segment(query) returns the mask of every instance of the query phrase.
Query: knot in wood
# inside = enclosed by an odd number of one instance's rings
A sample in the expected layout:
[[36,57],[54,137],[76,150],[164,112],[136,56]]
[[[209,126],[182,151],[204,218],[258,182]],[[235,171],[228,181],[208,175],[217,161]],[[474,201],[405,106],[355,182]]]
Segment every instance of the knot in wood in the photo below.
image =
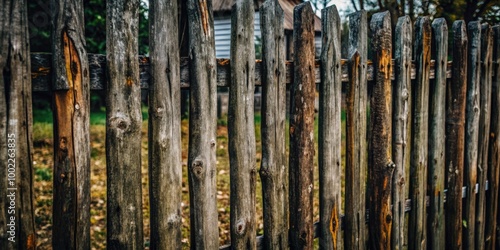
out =
[[110,118],[109,123],[110,121],[110,127],[119,129],[120,130],[123,132],[123,131],[127,130],[130,124],[131,123],[129,118],[123,114],[118,114],[115,116]]
[[64,152],[67,152],[67,139],[66,137],[62,137],[61,139],[60,137],[59,144],[59,149]]
[[195,159],[191,165],[191,169],[190,170],[196,178],[201,179],[202,179],[205,173],[205,169],[204,165],[203,160],[199,159]]
[[241,219],[236,222],[236,234],[241,236],[244,235],[246,228],[246,224],[245,220],[244,220]]

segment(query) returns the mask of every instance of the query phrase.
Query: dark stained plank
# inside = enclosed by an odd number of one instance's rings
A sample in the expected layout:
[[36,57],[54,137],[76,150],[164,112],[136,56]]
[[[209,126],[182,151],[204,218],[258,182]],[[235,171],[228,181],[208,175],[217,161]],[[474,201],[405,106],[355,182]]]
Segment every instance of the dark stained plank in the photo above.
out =
[[336,6],[332,6],[322,10],[322,29],[323,45],[320,59],[321,63],[320,74],[321,80],[319,92],[319,123],[318,148],[320,207],[320,248],[325,249],[343,249],[340,215],[342,199],[341,192],[342,168],[341,148],[342,142],[341,119],[342,86],[341,79],[341,21]]
[[190,89],[189,134],[188,171],[190,199],[190,227],[198,229],[190,232],[190,245],[192,249],[217,249],[219,245],[219,239],[218,226],[218,221],[216,193],[216,134],[217,124],[216,67],[213,16],[211,1],[197,0],[187,0],[189,43],[190,58],[189,65],[190,70],[189,76],[193,83]]
[[313,245],[313,176],[314,156],[315,152],[314,145],[314,107],[315,93],[314,60],[315,53],[314,44],[314,13],[310,4],[307,2],[299,5],[294,9],[294,31],[293,36],[295,52],[294,55],[294,82],[291,91],[290,124],[289,180],[290,190],[289,194],[290,214],[290,248],[295,250],[300,249],[312,249]]
[[261,129],[262,157],[260,175],[262,181],[263,203],[264,243],[265,249],[284,249],[288,247],[288,175],[286,152],[285,128],[286,122],[286,92],[285,75],[286,71],[285,64],[285,48],[283,22],[284,14],[278,0],[268,0],[260,7],[260,17],[262,37],[262,65],[261,70],[262,78],[262,114]]
[[143,248],[142,188],[141,179],[141,128],[142,124],[141,103],[141,92],[139,74],[138,45],[139,0],[118,0],[107,2],[107,24],[106,37],[107,65],[106,70],[108,78],[106,112],[106,138],[107,192],[107,241],[106,248],[111,249],[136,249]]
[[84,18],[83,1],[58,0],[52,2],[55,11],[52,16],[53,28],[53,44],[52,51],[53,79],[54,145],[53,212],[53,222],[52,245],[53,249],[90,249],[90,117],[90,94],[88,57],[85,49],[84,30]]
[[180,87],[178,83],[180,79],[180,58],[178,40],[178,2],[174,0],[150,0],[149,20],[151,79],[149,90],[148,147],[150,222],[150,249],[182,249],[182,236],[181,232],[182,222],[181,206],[182,200],[182,160],[180,94]]

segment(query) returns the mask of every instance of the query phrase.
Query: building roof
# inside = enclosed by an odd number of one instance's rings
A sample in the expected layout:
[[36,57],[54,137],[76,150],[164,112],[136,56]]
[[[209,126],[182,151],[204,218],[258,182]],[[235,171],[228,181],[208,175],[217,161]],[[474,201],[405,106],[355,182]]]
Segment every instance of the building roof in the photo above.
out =
[[[284,12],[284,26],[285,30],[293,30],[293,13],[295,6],[299,4],[305,2],[302,0],[278,0]],[[212,7],[215,15],[225,13],[230,13],[233,6],[236,0],[212,0]],[[315,31],[321,31],[321,22],[320,18],[315,15]],[[254,0],[254,4],[257,12],[259,7],[263,4],[264,0]]]

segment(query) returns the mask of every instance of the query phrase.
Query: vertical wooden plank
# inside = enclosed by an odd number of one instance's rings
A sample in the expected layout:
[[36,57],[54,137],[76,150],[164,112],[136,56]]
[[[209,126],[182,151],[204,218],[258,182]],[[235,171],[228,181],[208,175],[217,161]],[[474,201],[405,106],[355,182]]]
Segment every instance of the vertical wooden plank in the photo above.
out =
[[500,107],[500,26],[497,25],[492,28],[492,35],[493,39],[492,48],[492,57],[491,64],[493,77],[492,78],[492,89],[491,110],[489,151],[488,155],[489,159],[488,174],[488,190],[486,193],[486,211],[485,218],[488,218],[485,222],[486,226],[485,235],[485,249],[495,249],[497,242],[496,232],[498,212],[498,192],[500,173],[499,169],[500,159],[500,113],[498,108],[493,107]]
[[453,46],[452,50],[453,60],[451,81],[447,84],[446,103],[446,140],[445,155],[446,167],[447,193],[445,206],[446,242],[446,249],[462,249],[462,194],[463,176],[465,139],[465,115],[467,79],[467,48],[468,44],[465,21],[455,21],[452,26],[453,36]]
[[428,181],[430,190],[429,193],[429,209],[428,213],[429,219],[428,224],[429,240],[428,244],[431,249],[445,249],[444,195],[445,185],[445,118],[446,100],[446,76],[448,57],[448,30],[446,20],[442,18],[436,18],[432,24],[432,52],[435,62],[435,78],[430,82],[429,103],[429,114],[430,118],[429,125],[429,158],[428,162],[429,166]]
[[76,0],[54,0],[52,3],[54,8],[53,19],[53,38],[52,56],[54,101],[54,146],[53,213],[53,222],[52,245],[54,249],[90,249],[90,110],[89,105],[90,99],[89,68],[85,48],[84,29],[83,2]]
[[349,69],[349,75],[350,79],[346,99],[347,106],[346,137],[346,150],[345,209],[345,249],[363,249],[367,248],[366,206],[366,182],[367,160],[367,135],[366,131],[367,121],[367,83],[366,79],[367,69],[367,16],[366,11],[362,10],[349,16]]
[[370,119],[371,133],[369,141],[369,167],[368,171],[370,187],[369,202],[370,219],[369,228],[370,240],[372,249],[391,249],[392,213],[391,205],[392,185],[392,181],[395,165],[392,160],[392,97],[391,68],[392,50],[391,19],[389,11],[373,14],[370,24],[372,50],[373,54],[374,76],[374,82],[372,88],[372,94],[370,100]]
[[492,68],[491,64],[492,56],[492,45],[493,39],[492,34],[492,30],[489,24],[486,23],[481,26],[481,37],[480,90],[480,118],[479,122],[478,151],[478,191],[476,211],[475,249],[484,249],[486,240],[485,237],[485,222],[491,218],[485,217],[486,209],[486,193],[485,189],[486,185],[488,169],[488,149],[490,134],[491,105],[492,87]]
[[341,193],[342,163],[341,154],[342,137],[341,126],[341,101],[342,96],[341,69],[341,21],[336,6],[334,5],[322,10],[322,44],[320,76],[321,77],[319,103],[319,135],[318,142],[319,146],[318,151],[320,195],[320,249],[343,249],[340,215],[342,198]]
[[405,206],[406,196],[408,192],[408,186],[406,184],[409,175],[410,161],[411,115],[411,83],[412,37],[412,24],[409,16],[399,17],[395,31],[395,57],[395,81],[393,87],[393,157],[396,166],[394,170],[392,188],[393,217],[392,230],[392,249],[403,249],[406,245],[407,240],[406,233],[407,231],[405,211]]
[[477,180],[478,146],[480,103],[480,60],[481,30],[479,21],[475,21],[468,24],[468,37],[469,41],[468,52],[469,52],[467,73],[467,95],[466,118],[465,150],[464,177],[464,184],[467,189],[466,196],[464,200],[464,216],[463,220],[464,228],[464,248],[473,248],[474,244],[476,195],[475,191]]
[[254,82],[255,60],[254,37],[254,8],[253,1],[237,0],[232,10],[231,23],[231,51],[230,55],[231,83],[229,90],[228,123],[230,174],[230,219],[231,247],[235,249],[252,249],[256,248],[255,233],[255,196],[256,178],[255,155],[256,151],[255,144],[254,115]]
[[416,77],[412,91],[412,142],[410,188],[410,197],[412,201],[412,208],[410,212],[409,231],[409,249],[426,249],[426,219],[426,209],[427,179],[428,149],[428,111],[430,60],[431,44],[431,25],[429,17],[418,17],[415,23],[415,32],[414,55],[416,67]]
[[33,198],[32,133],[32,90],[30,72],[30,64],[27,9],[27,1],[2,1],[2,8],[0,8],[0,44],[2,48],[0,52],[0,122],[0,169],[2,169],[1,177],[0,202],[0,228],[1,232],[0,249],[36,249],[35,223],[34,219]]
[[188,14],[190,73],[190,84],[189,139],[188,169],[190,200],[190,227],[197,229],[191,231],[190,240],[191,249],[217,249],[219,245],[219,239],[218,227],[218,221],[216,193],[216,139],[217,99],[216,64],[212,6],[211,1],[199,0],[188,0],[187,5]]
[[261,124],[262,158],[260,172],[260,176],[262,180],[264,227],[264,249],[283,249],[288,247],[288,174],[286,154],[285,128],[286,116],[286,71],[285,64],[286,56],[283,25],[284,13],[278,0],[268,0],[260,7],[260,15],[262,38],[262,66],[261,70],[262,78],[262,120]]
[[182,189],[181,139],[180,86],[180,57],[178,41],[178,2],[174,0],[163,1],[159,0],[151,0],[150,5],[149,19],[151,80],[149,87],[148,154],[149,176],[150,222],[150,249],[181,249],[181,228],[182,224],[181,205],[182,199],[181,195]]
[[142,194],[141,175],[141,128],[142,124],[140,83],[139,78],[138,43],[138,15],[140,0],[118,0],[107,2],[107,28],[106,32],[107,72],[108,77],[107,88],[106,133],[107,194],[107,249],[136,249],[143,248]]
[[314,39],[314,13],[310,4],[306,2],[295,7],[294,12],[294,31],[293,35],[294,43],[294,82],[292,88],[291,98],[290,129],[290,150],[289,159],[290,169],[289,173],[290,189],[290,245],[291,249],[312,249],[313,243],[313,176],[314,156],[315,152],[314,145],[314,111],[315,89],[314,56],[315,58]]

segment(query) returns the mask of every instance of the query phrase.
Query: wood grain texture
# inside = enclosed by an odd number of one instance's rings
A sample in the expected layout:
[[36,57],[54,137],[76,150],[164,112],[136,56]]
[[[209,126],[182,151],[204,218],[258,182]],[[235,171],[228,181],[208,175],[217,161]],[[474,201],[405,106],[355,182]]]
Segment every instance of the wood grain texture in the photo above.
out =
[[290,209],[290,249],[312,249],[313,245],[313,176],[314,156],[315,152],[314,145],[314,106],[315,94],[314,61],[315,52],[314,45],[314,13],[310,4],[306,2],[295,7],[294,12],[294,31],[293,36],[295,52],[294,55],[294,83],[291,92],[290,129],[289,179],[290,191],[289,195]]
[[405,16],[398,19],[395,31],[395,42],[394,55],[395,61],[394,65],[395,77],[396,79],[393,84],[393,145],[392,150],[395,167],[393,176],[392,189],[393,217],[392,226],[391,249],[404,249],[408,241],[407,233],[408,231],[406,222],[408,217],[405,214],[405,202],[409,192],[409,185],[407,185],[409,178],[410,168],[411,109],[411,79],[410,68],[412,56],[412,24],[409,16]]
[[[2,182],[0,192],[0,213],[0,248],[8,250],[13,249],[36,249],[36,240],[34,214],[33,166],[32,152],[33,148],[32,137],[32,88],[30,76],[29,36],[28,31],[27,2],[7,0],[2,2],[0,10],[0,44],[1,48],[0,55],[0,149],[0,165]],[[12,220],[15,224],[14,231],[8,233]],[[15,205],[11,204],[12,196],[15,201]],[[12,235],[14,242],[8,240]],[[9,177],[9,172],[15,175]]]
[[464,200],[464,215],[463,219],[464,223],[464,248],[474,248],[476,196],[475,191],[477,181],[478,159],[478,142],[479,130],[480,108],[480,69],[481,29],[479,21],[475,21],[468,24],[468,38],[469,42],[468,51],[467,84],[466,128],[465,139],[465,143],[464,184],[467,188],[466,197]]
[[341,21],[336,6],[332,6],[322,10],[322,33],[323,45],[320,58],[321,64],[321,82],[319,92],[319,120],[318,151],[320,206],[320,240],[319,244],[321,249],[343,249],[340,215],[342,204],[341,190],[342,170],[341,146],[342,144],[341,115],[342,89],[340,65],[341,61],[341,31],[340,27]]
[[485,249],[494,249],[498,243],[497,235],[498,205],[498,193],[500,173],[499,169],[500,159],[500,113],[498,108],[493,107],[500,107],[500,26],[497,25],[492,28],[492,35],[493,39],[492,50],[492,88],[490,131],[489,146],[489,151],[488,155],[489,159],[488,174],[489,187],[486,193],[486,211],[485,218],[489,218],[485,222]]
[[149,89],[148,150],[150,215],[150,249],[182,249],[181,227],[182,223],[181,205],[182,199],[182,159],[181,155],[182,151],[181,138],[180,87],[178,83],[180,79],[180,58],[178,40],[178,1],[174,0],[163,1],[159,0],[151,0],[150,5],[149,19],[151,78],[151,83]]
[[448,30],[446,20],[442,18],[438,18],[433,21],[432,26],[432,54],[436,62],[435,67],[435,79],[430,82],[429,101],[429,155],[428,166],[429,170],[428,174],[429,192],[428,227],[429,236],[428,239],[428,246],[432,249],[444,249],[446,244],[445,239],[444,195],[445,185],[445,143],[446,97],[446,67],[448,47]]
[[453,76],[449,84],[447,84],[446,97],[446,152],[445,150],[447,196],[445,206],[446,217],[445,221],[446,227],[446,249],[462,249],[462,192],[464,163],[465,133],[465,112],[466,100],[467,78],[467,59],[468,55],[467,50],[468,42],[465,21],[455,21],[452,26],[453,40],[452,54],[454,62],[452,70]]
[[187,4],[189,29],[189,43],[190,59],[189,64],[190,70],[189,74],[192,84],[190,91],[189,132],[188,172],[190,196],[190,227],[198,229],[190,233],[190,248],[195,249],[217,249],[219,245],[219,239],[218,227],[218,221],[216,191],[216,138],[217,100],[216,91],[217,87],[215,49],[212,8],[211,1],[199,0],[189,0]]
[[367,157],[367,80],[366,76],[367,60],[367,15],[365,11],[360,11],[349,16],[349,54],[350,58],[349,63],[349,76],[350,80],[347,89],[346,103],[347,107],[346,113],[347,117],[346,124],[346,149],[345,210],[345,249],[363,249],[367,248],[368,232],[366,224],[366,187]]
[[411,160],[410,191],[410,198],[412,201],[412,210],[410,211],[409,230],[409,249],[413,250],[420,249],[426,249],[427,240],[426,225],[426,204],[425,197],[427,193],[428,144],[429,90],[429,80],[431,41],[431,25],[429,17],[419,17],[415,22],[415,32],[414,55],[417,67],[417,77],[413,83],[412,94],[412,137],[411,141],[412,145]]
[[485,217],[486,211],[486,191],[485,189],[488,176],[488,151],[490,134],[490,130],[492,87],[492,54],[493,44],[492,30],[489,24],[486,23],[481,25],[481,47],[480,80],[480,113],[479,124],[478,147],[478,185],[479,185],[477,197],[475,235],[475,249],[484,249],[486,241],[485,236],[485,222],[491,218]]
[[262,158],[260,172],[262,183],[264,227],[264,243],[265,249],[283,249],[288,247],[288,175],[285,134],[286,113],[285,52],[284,32],[283,23],[284,13],[277,0],[268,0],[260,7],[260,15],[262,38],[262,66],[261,70],[262,78],[262,117],[261,126]]
[[68,0],[56,0],[52,1],[54,7],[53,20],[53,44],[52,51],[53,79],[54,147],[54,158],[53,203],[53,224],[52,245],[53,249],[90,249],[90,243],[90,108],[90,94],[88,57],[85,48],[83,2]]
[[390,77],[392,50],[391,19],[389,11],[373,14],[370,24],[372,52],[375,71],[375,81],[372,86],[372,94],[370,100],[370,121],[369,156],[369,166],[368,173],[370,186],[369,201],[370,220],[369,227],[370,243],[372,249],[391,249],[392,213],[391,205],[392,185],[393,174],[395,166],[392,159],[392,85]]
[[254,22],[254,8],[253,1],[237,0],[232,10],[231,21],[231,62],[230,66],[231,72],[231,87],[229,89],[228,125],[230,172],[230,228],[232,249],[255,249],[256,243],[255,239],[256,229],[255,223],[256,175],[256,162],[255,155],[256,151],[254,121],[254,92],[255,86],[253,77],[255,73]]
[[142,122],[138,56],[138,26],[139,16],[138,12],[140,1],[136,0],[107,1],[107,27],[106,34],[107,68],[108,83],[107,87],[106,130],[107,197],[107,249],[136,249],[143,248],[143,230],[141,168],[141,130]]

